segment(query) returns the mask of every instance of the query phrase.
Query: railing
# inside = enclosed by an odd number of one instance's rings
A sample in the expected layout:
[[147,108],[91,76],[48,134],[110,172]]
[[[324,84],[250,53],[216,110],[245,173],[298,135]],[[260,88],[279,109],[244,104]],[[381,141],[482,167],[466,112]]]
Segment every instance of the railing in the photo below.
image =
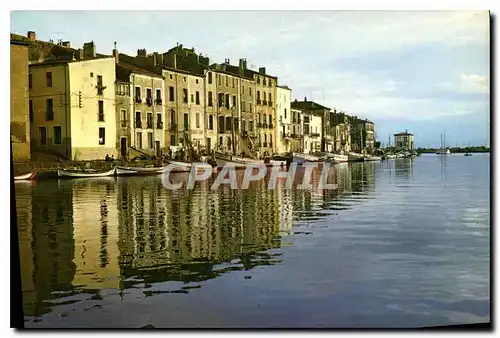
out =
[[271,102],[270,100],[268,103],[268,106],[272,106],[273,104],[272,100]]
[[136,120],[135,123],[135,128],[142,128],[142,121],[138,120]]
[[267,105],[267,100],[263,100],[262,102],[264,106]]
[[103,86],[98,84],[96,88],[97,88],[97,95],[103,96],[102,95],[104,94],[104,90],[106,87],[107,86]]
[[163,129],[163,123],[162,121],[158,121],[156,124],[156,129]]
[[161,98],[157,98],[155,101],[156,104],[158,105],[162,105],[162,99]]
[[142,101],[141,97],[136,97],[135,100],[136,103],[142,103]]
[[257,104],[261,105],[259,104],[261,104],[261,100],[259,99],[257,99]]
[[152,106],[153,102],[153,99],[151,97],[147,97],[146,100],[146,102],[148,106]]
[[147,129],[153,129],[153,122],[151,121],[147,121],[146,125]]

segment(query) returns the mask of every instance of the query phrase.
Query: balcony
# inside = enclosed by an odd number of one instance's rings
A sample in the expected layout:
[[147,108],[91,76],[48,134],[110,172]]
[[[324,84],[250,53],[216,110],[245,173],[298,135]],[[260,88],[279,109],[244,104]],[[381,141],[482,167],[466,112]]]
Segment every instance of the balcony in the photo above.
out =
[[106,89],[106,86],[101,86],[103,85],[99,84],[96,87],[97,91],[97,95],[101,96],[104,95],[104,89]]
[[122,128],[126,128],[128,125],[128,121],[126,120],[122,120],[121,119],[120,124]]
[[147,97],[146,100],[146,102],[148,106],[152,106],[153,105],[153,101],[152,97]]
[[155,101],[156,105],[160,105],[161,107],[162,103],[162,99],[161,98],[157,98]]
[[138,129],[142,128],[142,121],[140,120],[136,120],[135,123],[135,128],[140,128]]
[[315,138],[320,136],[320,134],[318,133],[311,133],[310,136],[311,138]]
[[272,107],[273,106],[273,102],[271,101],[269,101],[268,104],[268,106]]
[[263,100],[262,103],[265,107],[267,105],[267,101],[265,100]]
[[140,97],[136,97],[135,100],[136,103],[142,103],[142,98]]
[[163,129],[163,123],[162,121],[158,121],[156,124],[156,129]]

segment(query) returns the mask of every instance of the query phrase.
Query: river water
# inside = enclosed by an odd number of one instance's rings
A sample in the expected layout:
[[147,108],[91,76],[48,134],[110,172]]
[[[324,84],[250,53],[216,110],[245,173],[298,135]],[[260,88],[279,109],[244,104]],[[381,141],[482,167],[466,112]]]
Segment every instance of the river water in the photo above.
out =
[[[25,327],[32,327],[195,327],[414,327],[490,321],[490,154],[475,154],[470,157],[425,155],[418,158],[334,165],[329,175],[338,186],[337,190],[318,190],[316,186],[309,190],[286,189],[283,184],[270,191],[265,180],[252,183],[248,190],[231,190],[227,184],[211,191],[210,182],[198,183],[193,190],[166,190],[160,177],[105,178],[16,182],[16,191]],[[179,174],[178,181],[186,179]]]

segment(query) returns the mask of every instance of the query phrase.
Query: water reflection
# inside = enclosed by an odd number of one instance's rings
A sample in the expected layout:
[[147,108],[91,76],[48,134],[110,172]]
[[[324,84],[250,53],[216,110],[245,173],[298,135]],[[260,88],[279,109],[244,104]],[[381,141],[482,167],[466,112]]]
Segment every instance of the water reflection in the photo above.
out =
[[[186,282],[201,282],[235,270],[248,270],[258,266],[280,264],[280,251],[272,250],[281,248],[283,235],[298,235],[303,233],[293,226],[320,219],[336,210],[348,209],[355,198],[369,198],[375,187],[375,163],[337,164],[328,171],[328,183],[338,184],[338,190],[322,190],[317,187],[321,176],[319,171],[313,173],[311,190],[285,189],[285,183],[282,179],[275,190],[268,189],[268,176],[263,180],[251,183],[248,190],[232,190],[227,184],[214,191],[210,189],[213,180],[197,184],[194,189],[170,191],[164,188],[160,177],[141,177],[42,181],[36,185],[16,185],[24,309],[26,316],[39,316],[50,311],[60,297],[85,293],[99,299],[99,291],[105,289],[125,290],[140,285],[146,289],[153,283],[171,281]],[[159,291],[144,290],[145,295],[150,296]],[[182,180],[187,178],[181,174],[173,180]],[[79,302],[78,298],[69,302]]]

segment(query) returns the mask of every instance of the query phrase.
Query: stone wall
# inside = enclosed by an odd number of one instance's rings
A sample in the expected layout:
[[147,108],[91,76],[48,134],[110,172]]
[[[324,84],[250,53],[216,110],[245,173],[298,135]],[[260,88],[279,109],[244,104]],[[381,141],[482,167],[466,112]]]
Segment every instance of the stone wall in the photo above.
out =
[[25,45],[19,45],[11,43],[10,47],[11,55],[11,137],[13,157],[14,161],[30,160],[30,141],[29,118],[28,95],[29,97],[28,86],[28,47]]

